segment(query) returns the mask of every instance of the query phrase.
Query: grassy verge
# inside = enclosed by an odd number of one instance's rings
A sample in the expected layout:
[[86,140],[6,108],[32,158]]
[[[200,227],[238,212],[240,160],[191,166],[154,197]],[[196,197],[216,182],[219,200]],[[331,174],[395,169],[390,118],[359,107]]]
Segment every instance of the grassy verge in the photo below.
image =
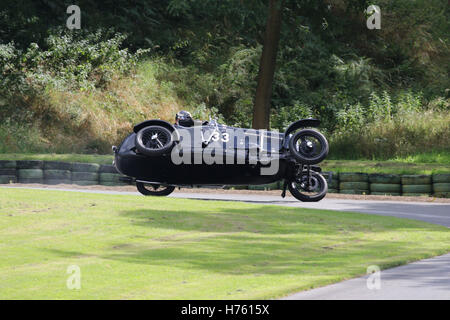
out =
[[[332,283],[363,274],[370,264],[386,268],[450,251],[450,231],[446,228],[417,221],[361,214],[225,202],[200,201],[164,198],[148,198],[124,195],[109,195],[2,188],[0,196],[0,248],[2,255],[0,262],[0,298],[6,299],[251,299],[279,297],[297,291]],[[66,289],[67,268],[71,265],[78,265],[81,271],[81,290]]]

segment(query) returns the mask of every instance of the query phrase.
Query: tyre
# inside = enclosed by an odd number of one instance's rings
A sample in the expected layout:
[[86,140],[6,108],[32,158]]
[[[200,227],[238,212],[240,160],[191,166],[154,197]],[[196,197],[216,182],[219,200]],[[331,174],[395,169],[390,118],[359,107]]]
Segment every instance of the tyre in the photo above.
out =
[[0,184],[5,184],[16,183],[17,181],[17,177],[14,175],[4,175],[0,176]]
[[21,161],[16,161],[16,165],[17,169],[43,169],[43,166],[44,162],[40,160],[19,160]]
[[50,161],[44,161],[44,170],[66,170],[71,171],[72,169],[72,163],[68,162]]
[[138,191],[142,194],[146,196],[166,196],[170,194],[175,190],[175,186],[165,186],[153,184],[145,184],[141,182],[136,182],[136,186]]
[[300,177],[296,177],[295,181],[288,181],[288,188],[291,194],[298,200],[305,202],[315,202],[319,201],[324,198],[328,190],[328,186],[326,181],[324,177],[320,174],[316,172],[310,172],[310,179],[308,182],[308,177],[306,172],[303,172]]
[[30,184],[36,183],[37,184],[43,184],[44,180],[43,178],[19,178],[19,183]]
[[75,181],[93,181],[97,182],[99,177],[98,173],[94,172],[72,172],[72,180]]
[[46,179],[45,178],[44,183],[50,185],[67,184],[69,185],[72,184],[71,180],[69,179]]
[[450,183],[450,174],[434,174],[432,177],[433,184],[434,183]]
[[44,170],[44,178],[47,180],[71,180],[71,171],[67,170]]
[[432,192],[432,187],[433,186],[424,184],[425,185],[403,185],[402,187],[402,191],[404,194],[407,193],[421,194],[426,193],[428,194]]
[[391,192],[397,193],[401,193],[402,189],[402,185],[400,184],[384,184],[372,183],[371,182],[370,187],[371,194],[374,194],[374,192],[387,193],[393,193]]
[[401,182],[401,178],[399,175],[389,174],[369,174],[369,182],[375,184],[400,184]]
[[402,184],[405,185],[424,185],[431,184],[431,176],[429,175],[403,175],[401,179]]
[[100,165],[95,163],[72,163],[72,172],[93,172],[97,173],[99,171]]
[[434,192],[450,192],[450,183],[435,183],[434,182],[433,187]]
[[256,185],[252,185],[248,186],[248,189],[251,190],[277,190],[279,189],[279,185],[278,182],[275,182],[270,184]]
[[99,173],[108,173],[113,174],[113,173],[117,174],[118,173],[116,169],[113,165],[101,165],[99,169]]
[[16,167],[16,161],[4,160],[0,160],[0,168],[3,169],[15,169]]
[[20,169],[17,171],[19,179],[43,179],[44,176],[43,171],[42,169]]
[[0,176],[9,175],[16,175],[16,170],[15,168],[11,168],[9,169],[0,169]]
[[121,175],[117,173],[101,173],[100,172],[99,177],[100,182],[120,182]]
[[339,184],[339,188],[342,190],[365,190],[369,191],[369,183],[367,182],[342,182]]
[[154,125],[156,126],[149,126],[142,129],[136,134],[135,140],[135,144],[138,151],[143,154],[149,156],[156,156],[166,154],[171,150],[174,144],[172,133],[167,129],[163,127]]
[[339,187],[339,181],[337,180],[332,179],[331,183],[328,183],[327,181],[329,189],[338,189]]
[[368,195],[369,193],[369,191],[367,190],[354,190],[346,189],[342,189],[338,192],[341,194],[347,194],[364,195]]
[[290,152],[294,157],[298,161],[303,164],[316,164],[322,161],[328,155],[329,149],[328,143],[325,137],[319,132],[315,130],[311,129],[303,129],[294,134],[289,141],[289,146]]
[[341,172],[339,175],[339,181],[342,182],[367,182],[369,181],[369,177],[367,173],[349,172]]

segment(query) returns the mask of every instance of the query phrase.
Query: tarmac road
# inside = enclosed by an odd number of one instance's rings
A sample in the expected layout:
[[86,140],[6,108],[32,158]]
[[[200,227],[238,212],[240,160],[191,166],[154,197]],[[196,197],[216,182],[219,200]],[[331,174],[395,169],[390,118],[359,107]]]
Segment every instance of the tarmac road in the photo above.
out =
[[[450,254],[420,261],[403,266],[381,271],[380,276],[380,289],[368,289],[366,276],[311,290],[297,293],[284,298],[289,300],[308,299],[334,300],[339,299],[371,299],[395,300],[402,299],[441,299],[450,300]],[[262,204],[278,205],[294,207],[358,212],[403,218],[415,219],[445,226],[450,228],[450,204],[422,202],[404,202],[336,199],[326,198],[317,203],[302,203],[289,196],[283,199],[279,196],[252,194],[195,193],[185,193],[178,191],[174,193],[169,197],[209,200],[238,201]],[[81,192],[113,194],[138,194],[134,192],[66,189],[55,188],[54,190],[76,191]],[[53,188],[40,188],[48,190]]]

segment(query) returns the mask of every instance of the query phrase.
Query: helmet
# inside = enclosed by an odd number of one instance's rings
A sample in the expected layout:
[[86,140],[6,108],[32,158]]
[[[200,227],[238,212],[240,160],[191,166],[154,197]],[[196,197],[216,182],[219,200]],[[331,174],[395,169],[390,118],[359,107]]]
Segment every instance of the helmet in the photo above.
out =
[[182,126],[186,127],[190,127],[194,125],[194,122],[191,115],[188,111],[184,111],[184,110],[177,113],[175,119],[176,123]]

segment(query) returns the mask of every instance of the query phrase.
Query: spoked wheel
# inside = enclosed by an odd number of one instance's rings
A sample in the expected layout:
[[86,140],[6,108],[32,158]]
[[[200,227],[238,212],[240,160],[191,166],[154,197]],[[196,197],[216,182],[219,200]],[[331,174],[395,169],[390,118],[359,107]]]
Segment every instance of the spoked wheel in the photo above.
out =
[[294,197],[299,200],[305,202],[315,202],[319,201],[324,198],[328,190],[328,186],[326,181],[324,177],[320,174],[311,170],[308,179],[308,172],[304,171],[300,175],[295,178],[295,180],[288,182],[288,186],[289,190]]
[[173,186],[164,186],[157,184],[147,184],[140,182],[136,182],[136,184],[138,191],[142,194],[146,196],[166,196],[170,194],[174,191],[175,187]]
[[325,137],[319,132],[315,130],[309,129],[305,129],[299,131],[292,136],[289,142],[289,146],[291,154],[302,164],[316,164],[320,162],[325,159],[328,154],[329,148],[328,143]]
[[161,155],[166,153],[170,151],[173,145],[173,138],[171,132],[167,129],[163,127],[159,126],[149,126],[140,130],[137,134],[135,139],[135,143],[137,150],[143,154],[150,156]]

